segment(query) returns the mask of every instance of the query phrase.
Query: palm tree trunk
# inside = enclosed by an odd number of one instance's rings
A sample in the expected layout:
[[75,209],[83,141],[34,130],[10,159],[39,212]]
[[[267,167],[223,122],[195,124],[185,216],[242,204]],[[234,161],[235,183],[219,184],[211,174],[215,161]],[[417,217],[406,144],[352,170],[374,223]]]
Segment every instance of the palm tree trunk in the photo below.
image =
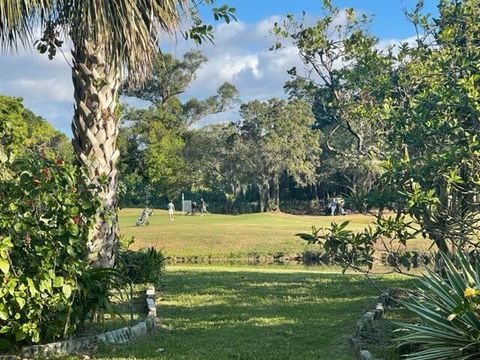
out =
[[120,76],[115,69],[109,68],[103,55],[104,51],[102,45],[95,46],[91,43],[87,42],[75,47],[73,53],[73,68],[72,75],[74,87],[75,111],[72,126],[74,136],[73,143],[77,159],[86,172],[87,178],[85,186],[102,184],[101,191],[95,190],[102,202],[102,207],[98,212],[95,226],[88,247],[89,251],[88,259],[93,266],[100,267],[112,267],[115,261],[118,239],[118,217],[116,212],[117,204],[117,175],[116,162],[119,157],[119,152],[116,148],[116,141],[118,134],[116,111],[118,90],[120,85]]

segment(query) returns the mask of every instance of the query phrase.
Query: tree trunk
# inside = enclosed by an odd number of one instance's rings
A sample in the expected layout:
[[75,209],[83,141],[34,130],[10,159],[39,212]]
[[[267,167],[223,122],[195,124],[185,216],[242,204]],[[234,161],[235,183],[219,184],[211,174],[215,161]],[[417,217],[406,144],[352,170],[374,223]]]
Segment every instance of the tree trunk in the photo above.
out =
[[260,184],[258,185],[259,197],[259,212],[264,212],[265,207],[264,198],[265,198],[264,194],[264,190],[262,185]]
[[268,181],[263,181],[258,184],[259,194],[259,198],[260,212],[265,212],[269,210],[270,202],[270,187]]
[[272,182],[273,188],[273,201],[274,199],[273,205],[273,209],[270,210],[272,210],[280,212],[280,182],[279,178],[274,178]]
[[271,204],[270,189],[270,185],[268,181],[267,180],[264,184],[264,203],[265,205],[264,212],[267,212],[271,210]]
[[86,42],[75,46],[73,53],[73,66],[72,77],[74,86],[75,108],[72,126],[73,134],[73,143],[77,159],[86,172],[87,180],[85,185],[102,185],[101,190],[95,193],[100,197],[103,206],[98,212],[95,226],[90,240],[88,244],[88,259],[94,267],[110,267],[114,265],[118,241],[117,191],[117,174],[116,163],[120,153],[116,148],[116,141],[118,134],[118,123],[115,115],[120,78],[117,70],[108,67],[104,57],[103,46]]

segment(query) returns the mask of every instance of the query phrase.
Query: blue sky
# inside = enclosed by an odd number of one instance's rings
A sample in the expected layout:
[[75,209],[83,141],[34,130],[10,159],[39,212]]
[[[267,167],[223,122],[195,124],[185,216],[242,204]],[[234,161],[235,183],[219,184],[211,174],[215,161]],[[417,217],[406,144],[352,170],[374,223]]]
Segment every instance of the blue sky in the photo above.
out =
[[[268,34],[274,22],[279,20],[288,13],[300,14],[304,9],[312,19],[321,14],[321,0],[225,0],[230,5],[237,9],[238,23],[215,25],[216,36],[215,45],[209,44],[202,45],[199,49],[209,58],[209,62],[200,69],[195,80],[184,96],[202,98],[212,95],[223,82],[228,81],[237,86],[244,101],[284,96],[283,85],[288,78],[286,71],[293,66],[301,66],[295,47],[291,46],[277,53],[267,51],[275,40]],[[0,94],[23,97],[25,105],[48,120],[56,127],[70,136],[70,124],[73,113],[73,91],[69,67],[62,57],[58,56],[52,61],[30,49],[26,49],[15,55],[9,54],[0,54]],[[404,17],[402,7],[413,8],[417,0],[333,0],[334,4],[340,8],[350,7],[373,16],[370,30],[386,45],[410,38],[414,35],[414,29]],[[171,52],[179,57],[190,48],[196,48],[193,44],[184,42],[179,35],[176,44],[167,46],[162,50]],[[438,0],[425,0],[425,11],[436,15]],[[236,117],[235,110],[206,120],[207,121],[224,121]],[[207,22],[212,14],[206,10],[202,10]],[[216,0],[216,6],[223,5],[223,0]]]
[[[403,15],[403,8],[411,9],[415,7],[417,0],[333,0],[333,4],[340,8],[346,8],[350,7],[360,12],[364,12],[373,16],[373,22],[371,27],[371,31],[380,38],[388,39],[393,38],[406,38],[413,35],[412,25],[408,23]],[[304,10],[309,14],[319,14],[321,11],[322,0],[228,0],[227,3],[231,6],[236,8],[239,20],[251,23],[259,21],[270,16],[290,13],[299,14]],[[439,0],[424,0],[424,6],[425,12],[436,15],[438,12],[437,8]],[[223,4],[218,0],[216,0],[216,6]],[[204,16],[208,16],[208,12],[204,10]]]

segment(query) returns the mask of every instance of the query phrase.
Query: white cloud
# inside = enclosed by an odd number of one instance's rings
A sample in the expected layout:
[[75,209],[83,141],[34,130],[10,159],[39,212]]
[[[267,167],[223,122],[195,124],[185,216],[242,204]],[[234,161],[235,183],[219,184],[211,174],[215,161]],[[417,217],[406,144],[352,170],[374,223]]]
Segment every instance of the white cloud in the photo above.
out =
[[52,61],[45,55],[36,53],[33,49],[21,49],[15,54],[8,53],[0,55],[0,93],[12,96],[22,97],[26,106],[36,113],[47,119],[58,129],[70,134],[70,123],[73,113],[73,87],[71,81],[71,71],[67,62],[60,53]]
[[215,41],[217,42],[224,43],[236,37],[238,33],[244,32],[247,26],[244,22],[239,21],[237,22],[232,22],[228,24],[224,23],[217,26],[215,32]]
[[42,99],[46,102],[51,100],[71,102],[73,95],[73,90],[71,85],[61,79],[41,79],[37,80],[24,78],[21,78],[8,83],[8,87],[15,93],[22,93],[33,92],[36,94],[37,100]]
[[[205,44],[198,48],[210,59],[198,72],[197,77],[185,94],[185,98],[194,97],[202,98],[212,95],[221,84],[226,81],[233,83],[239,89],[242,100],[247,101],[256,98],[264,100],[274,97],[284,97],[283,84],[288,78],[287,69],[300,63],[295,47],[290,47],[274,52],[267,50],[274,42],[274,38],[270,35],[270,31],[276,21],[280,20],[280,16],[272,16],[253,24],[245,23],[241,21],[218,25],[215,30],[215,44]],[[48,60],[47,56],[38,54],[34,51],[20,50],[19,54],[11,55],[4,54],[0,56],[0,93],[24,98],[25,105],[51,122],[58,128],[70,134],[70,121],[73,115],[73,87],[71,83],[70,67],[60,53],[53,61]],[[195,48],[192,44],[179,41],[176,44],[167,48],[179,57],[189,48]],[[213,117],[214,121],[235,117],[235,111],[230,113]]]
[[293,46],[288,46],[284,49],[273,52],[268,50],[276,40],[269,34],[273,24],[279,20],[279,16],[272,16],[257,23],[250,24],[240,23],[223,24],[217,30],[215,45],[209,45],[201,49],[210,60],[198,71],[196,79],[186,93],[185,97],[205,97],[213,94],[223,82],[228,81],[232,83],[239,89],[242,99],[246,101],[256,98],[264,100],[274,97],[284,97],[283,85],[288,78],[287,70],[293,66],[302,66],[297,51]]
[[267,38],[271,31],[275,23],[279,23],[281,21],[281,17],[276,15],[267,18],[259,22],[254,25],[254,30],[258,37],[263,37]]
[[[202,98],[212,95],[223,82],[229,81],[239,89],[243,102],[255,99],[266,100],[273,97],[284,97],[283,85],[289,78],[287,70],[295,65],[300,71],[303,67],[296,48],[289,44],[279,51],[268,51],[275,39],[270,33],[275,22],[279,22],[283,19],[278,16],[271,16],[255,23],[236,22],[218,25],[215,30],[216,34],[215,44],[205,44],[198,48],[210,59],[198,72],[197,77],[185,94],[185,98],[193,97]],[[24,98],[26,106],[50,121],[58,128],[70,134],[70,124],[73,113],[73,87],[71,83],[70,67],[60,53],[52,62],[46,56],[22,50],[16,55],[0,55],[0,93]],[[163,51],[172,51],[178,58],[189,48],[195,48],[193,44],[179,40],[175,45],[165,47]],[[234,111],[205,120],[212,121],[228,120],[237,116]],[[401,42],[396,40],[383,40],[378,47],[384,48],[393,42]],[[306,21],[313,22],[313,18]]]

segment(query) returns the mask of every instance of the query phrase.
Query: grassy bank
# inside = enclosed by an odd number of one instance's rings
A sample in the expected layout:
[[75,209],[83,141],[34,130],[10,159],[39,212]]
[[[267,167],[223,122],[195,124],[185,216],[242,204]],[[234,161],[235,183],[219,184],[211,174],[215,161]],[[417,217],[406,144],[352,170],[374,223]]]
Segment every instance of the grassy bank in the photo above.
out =
[[[218,258],[231,259],[247,258],[253,254],[263,255],[281,253],[289,255],[294,255],[309,249],[318,250],[316,246],[309,245],[293,235],[300,232],[309,232],[312,226],[321,227],[328,227],[331,222],[351,221],[349,228],[355,231],[360,231],[373,221],[373,217],[358,214],[332,217],[326,216],[300,216],[278,213],[249,214],[236,216],[212,214],[204,216],[187,216],[177,215],[174,222],[169,221],[166,211],[156,210],[151,218],[149,226],[136,227],[135,222],[141,210],[137,209],[125,209],[120,212],[121,233],[127,236],[134,236],[136,240],[133,249],[152,246],[164,250],[168,256],[196,256],[205,257],[209,256]],[[420,250],[428,249],[430,242],[420,239],[415,241],[412,247]]]

